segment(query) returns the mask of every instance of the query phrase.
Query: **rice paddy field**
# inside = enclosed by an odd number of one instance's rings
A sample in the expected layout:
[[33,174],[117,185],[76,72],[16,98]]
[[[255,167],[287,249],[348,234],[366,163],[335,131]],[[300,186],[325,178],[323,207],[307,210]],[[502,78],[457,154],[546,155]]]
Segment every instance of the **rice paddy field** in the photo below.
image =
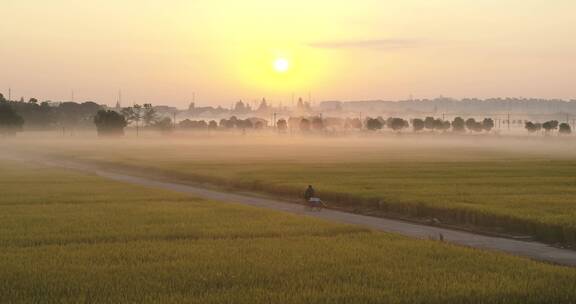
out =
[[408,136],[345,138],[277,138],[239,135],[224,137],[183,135],[170,137],[127,138],[115,140],[100,140],[76,138],[66,139],[61,138],[29,141],[21,138],[15,146],[22,151],[47,154],[61,158],[87,161],[107,166],[132,169],[185,182],[206,182],[221,186],[266,193],[289,198],[298,198],[308,183],[314,185],[319,195],[333,206],[356,212],[371,214],[391,214],[419,218],[436,218],[446,223],[503,233],[530,235],[539,240],[555,244],[576,245],[576,143],[570,138],[548,137],[530,138],[466,136],[460,137],[426,137]]
[[0,161],[0,303],[353,303],[574,303],[576,299],[576,269],[545,264],[507,255],[459,247],[435,241],[412,240],[395,235],[375,232],[362,228],[220,202],[207,201],[169,192],[123,184],[84,174],[27,163]]

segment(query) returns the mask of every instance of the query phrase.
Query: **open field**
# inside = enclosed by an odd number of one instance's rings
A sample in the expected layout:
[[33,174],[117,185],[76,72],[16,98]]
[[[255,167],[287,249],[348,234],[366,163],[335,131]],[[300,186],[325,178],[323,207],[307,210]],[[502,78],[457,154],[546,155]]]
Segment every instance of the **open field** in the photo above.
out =
[[67,171],[2,162],[0,209],[0,301],[4,303],[33,302],[53,303],[82,302],[116,303],[120,302],[269,303],[347,303],[352,302],[375,303],[449,303],[476,302],[513,303],[570,303],[576,299],[576,270],[534,262],[526,259],[454,246],[432,241],[418,241],[359,228],[246,207],[196,199],[167,192],[126,185]]
[[167,176],[184,181],[205,182],[247,190],[265,192],[292,198],[299,197],[307,184],[313,184],[322,196],[334,205],[352,211],[373,214],[397,214],[401,216],[425,218],[437,218],[446,223],[471,226],[494,231],[527,234],[551,243],[576,244],[576,143],[562,138],[496,138],[473,136],[458,138],[403,137],[326,139],[316,138],[299,139],[289,137],[278,139],[236,136],[222,139],[217,137],[133,138],[114,140],[51,139],[32,143],[23,138],[11,146],[26,151],[94,162],[115,167],[121,166]]

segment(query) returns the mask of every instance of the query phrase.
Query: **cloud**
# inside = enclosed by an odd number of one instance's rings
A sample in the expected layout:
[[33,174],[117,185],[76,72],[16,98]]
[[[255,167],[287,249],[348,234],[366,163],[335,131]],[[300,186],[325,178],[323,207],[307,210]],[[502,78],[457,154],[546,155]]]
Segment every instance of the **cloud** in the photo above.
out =
[[356,40],[334,41],[315,42],[309,43],[307,45],[314,48],[335,49],[348,49],[352,48],[375,49],[385,50],[405,48],[412,48],[421,45],[422,41],[414,39],[375,39],[373,40]]

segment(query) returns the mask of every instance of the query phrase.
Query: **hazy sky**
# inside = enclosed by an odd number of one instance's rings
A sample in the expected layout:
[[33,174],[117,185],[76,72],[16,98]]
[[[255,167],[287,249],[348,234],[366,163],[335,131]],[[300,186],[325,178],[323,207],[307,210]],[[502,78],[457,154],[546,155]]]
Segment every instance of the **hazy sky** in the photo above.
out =
[[[576,98],[576,1],[572,0],[310,0],[106,0],[90,1],[68,0],[0,0],[0,92],[7,96],[8,87],[12,88],[13,96],[56,100],[69,99],[74,88],[76,100],[93,100],[100,103],[115,104],[118,89],[122,89],[124,104],[150,102],[158,104],[188,105],[195,91],[198,104],[228,105],[240,99],[251,101],[265,96],[274,102],[289,103],[292,95],[307,97],[310,91],[314,100],[385,99],[444,96],[465,97],[545,97]],[[276,58],[286,58],[291,64],[287,73],[277,73],[272,67]]]

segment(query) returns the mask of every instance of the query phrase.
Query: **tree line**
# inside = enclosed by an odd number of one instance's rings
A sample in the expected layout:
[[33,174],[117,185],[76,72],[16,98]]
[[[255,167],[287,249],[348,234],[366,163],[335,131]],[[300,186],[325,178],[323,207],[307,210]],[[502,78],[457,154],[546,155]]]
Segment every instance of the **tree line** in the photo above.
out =
[[28,102],[22,99],[18,101],[7,100],[0,92],[0,135],[12,135],[23,130],[24,126],[28,130],[61,130],[65,133],[78,129],[91,128],[95,126],[100,135],[123,134],[125,127],[131,124],[135,125],[138,131],[140,127],[151,128],[166,131],[173,129],[173,123],[171,119],[166,117],[160,117],[157,112],[151,104],[136,105],[119,109],[115,111],[90,101],[80,103],[74,102],[54,102],[48,101],[40,102],[35,98],[30,98]]
[[431,113],[499,113],[548,114],[572,114],[576,113],[576,100],[547,99],[531,98],[491,98],[487,99],[469,98],[458,99],[446,97],[441,97],[432,99],[418,99],[387,101],[382,100],[364,101],[350,101],[346,102],[334,101],[327,101],[321,102],[319,106],[320,110],[327,112],[363,112],[370,111],[404,113],[424,112]]
[[572,133],[571,126],[567,123],[560,123],[555,120],[551,120],[543,123],[536,123],[529,121],[525,123],[525,128],[528,132],[532,133],[536,133],[543,130],[546,134],[554,130],[558,130],[559,133],[567,135]]
[[94,117],[94,125],[95,123],[99,135],[120,135],[124,134],[124,128],[130,125],[134,126],[138,135],[141,129],[153,129],[165,133],[171,132],[175,127],[174,121],[168,117],[161,117],[152,104],[147,103],[142,105],[136,104],[132,106],[114,110],[99,110]]
[[[424,119],[417,118],[411,120],[412,131],[418,132],[426,130],[431,131],[443,131],[443,132],[451,130],[455,132],[463,132],[467,130],[475,132],[490,132],[495,126],[493,118],[486,118],[481,121],[476,121],[473,117],[466,120],[460,117],[457,117],[452,121],[443,120],[439,118],[427,117]],[[374,131],[382,129],[386,127],[395,131],[401,131],[410,127],[409,121],[401,118],[391,118],[385,119],[378,117],[380,118],[367,118],[366,123],[366,129]]]
[[84,128],[93,127],[93,118],[97,111],[103,109],[102,106],[90,101],[80,103],[72,102],[52,102],[48,101],[40,102],[35,98],[30,98],[27,102],[23,100],[15,101],[6,100],[4,96],[0,93],[0,102],[3,106],[4,115],[18,116],[22,121],[20,128],[25,125],[26,129],[34,130],[62,128],[69,129]]
[[[242,119],[235,116],[218,121],[214,120],[183,120],[177,123],[170,118],[159,115],[152,104],[135,105],[114,110],[109,109],[90,101],[81,103],[71,102],[52,103],[47,101],[39,103],[34,97],[27,102],[21,101],[8,101],[0,93],[0,135],[12,135],[22,130],[25,125],[27,129],[47,129],[62,128],[63,131],[96,126],[99,135],[122,135],[126,126],[133,126],[138,134],[141,128],[152,129],[167,133],[177,128],[184,130],[224,130],[237,129],[246,130],[250,129],[259,130],[273,127],[281,132],[285,132],[289,129],[305,133],[329,130],[358,130],[377,131],[386,128],[399,132],[411,128],[415,132],[427,131],[480,132],[491,132],[495,126],[494,119],[487,118],[478,121],[473,118],[465,119],[461,117],[457,117],[451,121],[430,117],[407,120],[403,118],[396,117],[384,118],[380,117],[352,118],[343,118],[315,116],[307,117],[291,117],[287,119],[278,119],[270,127],[268,121],[257,117]],[[541,131],[546,134],[556,130],[562,135],[571,134],[571,126],[567,123],[560,123],[554,119],[543,123],[525,121],[525,129],[532,134]]]
[[8,100],[0,93],[0,134],[5,135],[13,135],[17,132],[22,131],[25,126],[27,130],[61,129],[64,132],[78,129],[94,127],[94,118],[97,112],[103,109],[102,106],[90,101],[80,103],[72,102],[54,102],[48,101],[40,102],[35,98],[30,98],[27,102],[22,99],[18,101]]

